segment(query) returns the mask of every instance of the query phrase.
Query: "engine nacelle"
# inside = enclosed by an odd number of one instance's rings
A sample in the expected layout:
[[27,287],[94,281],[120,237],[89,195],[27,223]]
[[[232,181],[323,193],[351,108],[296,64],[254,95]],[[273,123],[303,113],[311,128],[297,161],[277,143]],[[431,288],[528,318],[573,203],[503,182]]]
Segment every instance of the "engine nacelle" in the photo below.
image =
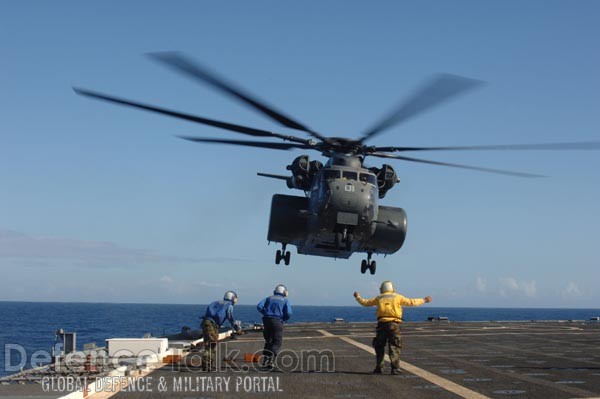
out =
[[373,167],[369,169],[377,176],[378,187],[379,191],[379,198],[384,198],[386,194],[394,185],[400,181],[395,171],[392,166],[387,164],[383,164],[381,168]]
[[308,198],[303,197],[275,194],[272,199],[269,227],[267,239],[270,241],[296,245],[305,239],[308,233],[307,226],[307,219],[301,215],[307,212],[309,208]]
[[390,254],[394,253],[400,249],[405,241],[407,230],[407,216],[405,211],[401,208],[383,206],[379,206],[376,228],[374,234],[365,245],[364,250],[382,254]]
[[287,183],[289,188],[295,188],[305,191],[309,191],[315,176],[323,166],[322,163],[316,160],[310,161],[309,156],[307,155],[301,155],[295,159],[291,164],[286,167],[292,172],[292,177]]

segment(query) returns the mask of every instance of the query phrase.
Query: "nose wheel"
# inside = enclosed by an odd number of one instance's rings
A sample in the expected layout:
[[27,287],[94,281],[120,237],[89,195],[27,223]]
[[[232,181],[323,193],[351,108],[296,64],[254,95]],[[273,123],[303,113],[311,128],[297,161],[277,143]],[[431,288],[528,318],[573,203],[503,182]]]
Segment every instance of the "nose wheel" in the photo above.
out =
[[291,255],[290,251],[286,251],[286,244],[282,244],[282,250],[277,250],[276,253],[275,258],[275,262],[278,266],[280,264],[283,259],[283,261],[286,266],[290,264]]
[[374,275],[376,271],[376,261],[372,260],[371,259],[372,253],[368,253],[368,257],[367,260],[363,259],[361,263],[361,274],[365,274],[367,270],[369,270],[371,275]]

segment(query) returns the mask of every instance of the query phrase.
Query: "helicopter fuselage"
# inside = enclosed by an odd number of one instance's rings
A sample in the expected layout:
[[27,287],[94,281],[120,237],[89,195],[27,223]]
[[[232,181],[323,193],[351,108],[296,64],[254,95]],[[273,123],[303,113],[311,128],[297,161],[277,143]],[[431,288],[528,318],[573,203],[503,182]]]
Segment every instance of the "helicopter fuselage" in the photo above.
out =
[[348,258],[355,252],[380,253],[387,254],[395,252],[402,246],[406,233],[406,213],[400,208],[384,207],[379,205],[379,193],[377,177],[371,170],[364,168],[360,157],[345,155],[334,155],[324,167],[315,174],[305,198],[285,195],[274,195],[268,236],[268,240],[296,246],[300,254],[340,258]]
[[[306,244],[313,243],[313,245],[305,245],[299,249],[299,253],[318,254],[322,256],[349,257],[352,251],[359,249],[359,243],[368,239],[375,232],[375,222],[378,211],[378,193],[375,175],[365,169],[357,169],[344,166],[331,166],[323,169],[315,179],[309,195],[309,215],[307,224],[309,236]],[[333,247],[336,251],[332,252]]]

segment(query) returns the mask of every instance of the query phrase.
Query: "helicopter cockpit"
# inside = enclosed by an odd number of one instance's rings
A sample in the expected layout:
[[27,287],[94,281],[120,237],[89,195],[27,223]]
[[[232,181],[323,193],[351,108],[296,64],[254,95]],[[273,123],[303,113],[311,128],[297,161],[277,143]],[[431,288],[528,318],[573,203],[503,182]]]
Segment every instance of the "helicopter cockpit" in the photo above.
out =
[[329,181],[338,179],[354,181],[359,181],[363,183],[367,183],[377,187],[377,179],[375,175],[370,173],[361,173],[354,171],[345,171],[337,169],[329,169],[325,168],[327,169],[323,169],[320,176],[321,180]]
[[341,171],[336,169],[323,169],[322,172],[321,177],[322,179],[327,181],[331,180],[340,179],[341,177]]
[[359,179],[361,182],[370,184],[374,186],[377,186],[377,180],[375,175],[367,173],[360,173],[359,175]]

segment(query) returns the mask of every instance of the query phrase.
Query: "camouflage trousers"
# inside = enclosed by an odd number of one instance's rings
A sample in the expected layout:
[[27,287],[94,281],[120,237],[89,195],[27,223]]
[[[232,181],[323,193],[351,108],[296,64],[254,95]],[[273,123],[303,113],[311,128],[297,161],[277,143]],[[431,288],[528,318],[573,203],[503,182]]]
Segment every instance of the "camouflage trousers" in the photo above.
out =
[[201,324],[203,336],[204,348],[205,349],[203,359],[203,363],[202,368],[208,371],[215,370],[217,357],[216,349],[218,341],[219,331],[218,327],[213,321],[205,319]]
[[400,322],[378,322],[376,330],[376,337],[374,338],[372,343],[376,353],[376,357],[377,367],[383,368],[384,362],[385,348],[387,343],[392,369],[398,369],[399,367],[400,356],[402,345],[402,340],[400,332]]

